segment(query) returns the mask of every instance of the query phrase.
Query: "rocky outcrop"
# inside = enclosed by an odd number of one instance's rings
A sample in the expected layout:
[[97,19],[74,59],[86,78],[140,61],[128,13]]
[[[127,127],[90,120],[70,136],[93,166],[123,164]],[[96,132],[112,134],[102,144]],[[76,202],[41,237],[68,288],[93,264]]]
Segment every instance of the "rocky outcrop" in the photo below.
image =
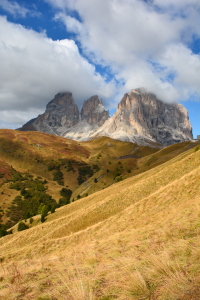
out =
[[95,134],[100,136],[105,135],[115,139],[134,142],[145,145],[157,142],[162,145],[165,146],[182,141],[192,139],[192,128],[188,116],[187,110],[181,104],[166,104],[159,100],[154,94],[148,93],[143,89],[137,89],[126,93],[119,104],[116,112],[113,117],[102,126]]
[[66,137],[69,138],[79,140],[87,140],[91,134],[99,128],[109,117],[109,112],[105,110],[101,100],[97,96],[93,96],[84,102],[80,115],[77,105],[75,103],[71,92],[65,93],[58,93],[47,105],[45,112],[41,115],[36,118],[31,120],[19,129],[23,131],[35,130]]
[[77,106],[75,103],[71,92],[64,93],[58,93],[47,105],[45,112],[37,117],[28,122],[19,129],[23,131],[30,130],[34,130],[57,135],[62,135],[62,132],[71,127],[75,125],[79,122],[79,111]]
[[59,93],[55,96],[53,100],[48,103],[46,109],[45,113],[41,115],[39,115],[33,123],[33,126],[39,131],[41,131],[49,133],[53,133],[58,135],[62,134],[62,131],[73,126],[78,123],[79,119],[79,111],[77,105],[76,105],[72,96],[72,93],[68,92],[66,93]]
[[101,100],[97,96],[93,96],[84,102],[79,116],[79,111],[74,101],[71,93],[58,93],[53,100],[48,103],[45,113],[30,121],[19,130],[36,130],[54,134],[80,141],[85,141],[100,136],[107,136],[115,139],[137,143],[140,145],[147,145],[154,146],[159,145],[165,146],[183,141],[192,139],[192,128],[188,116],[187,110],[181,104],[168,104],[164,103],[153,94],[147,92],[143,89],[135,89],[125,94],[118,106],[117,111],[110,119],[109,112],[105,110]]
[[109,117],[109,112],[107,111],[105,111],[105,109],[102,103],[102,99],[99,100],[98,96],[95,95],[95,96],[90,97],[88,100],[84,101],[83,106],[81,110],[81,120],[86,120],[88,124],[92,125],[96,125],[100,126],[104,124],[104,123]]
[[72,139],[80,141],[86,141],[90,139],[100,127],[100,126],[104,124],[104,122],[110,118],[109,113],[110,112],[106,111],[103,105],[102,100],[97,97],[96,95],[91,97],[88,100],[84,101],[80,116],[81,116],[81,120],[73,127],[66,130],[63,136],[66,138]]

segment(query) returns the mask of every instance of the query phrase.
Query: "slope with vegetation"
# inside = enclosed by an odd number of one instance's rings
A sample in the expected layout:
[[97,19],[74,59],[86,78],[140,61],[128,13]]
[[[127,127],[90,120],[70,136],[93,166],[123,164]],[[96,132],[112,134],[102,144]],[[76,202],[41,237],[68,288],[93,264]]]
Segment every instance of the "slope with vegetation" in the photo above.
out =
[[[9,299],[75,299],[85,300],[92,299],[106,300],[110,299],[186,300],[200,300],[200,268],[199,264],[200,244],[200,157],[199,145],[189,150],[190,143],[182,144],[182,154],[179,145],[174,145],[172,152],[168,147],[138,161],[138,168],[144,168],[141,173],[114,184],[107,188],[60,208],[53,214],[49,214],[45,223],[36,225],[27,230],[3,237],[0,241],[1,269],[0,295],[2,300]],[[104,154],[99,159],[104,159]]]
[[[29,219],[42,212],[42,206],[46,206],[45,211],[54,212],[56,207],[68,204],[73,201],[103,188],[112,184],[117,180],[122,180],[121,176],[126,174],[127,170],[120,164],[120,171],[118,167],[117,156],[129,153],[135,146],[130,143],[125,143],[113,141],[111,145],[110,139],[106,138],[102,138],[94,142],[82,144],[62,138],[38,132],[22,132],[11,130],[0,130],[0,153],[1,157],[0,166],[0,210],[0,236],[5,235],[6,230],[22,219]],[[109,164],[113,164],[109,171],[105,158],[109,155]],[[155,152],[157,149],[148,148],[147,153]],[[133,161],[128,168],[136,163]],[[116,179],[117,175],[120,178]],[[44,215],[42,220],[45,220]]]
[[[163,149],[144,146],[139,146],[135,144],[113,140],[106,137],[101,137],[88,142],[79,143],[74,141],[39,132],[22,132],[11,130],[0,130],[0,153],[1,157],[0,168],[0,237],[12,232],[7,230],[20,221],[25,220],[26,226],[31,227],[40,222],[44,222],[48,213],[53,213],[56,208],[67,204],[95,192],[106,188],[115,183],[143,172],[170,159],[178,154],[192,147],[195,147],[195,143],[187,142],[176,144]],[[40,213],[41,219],[35,216]]]

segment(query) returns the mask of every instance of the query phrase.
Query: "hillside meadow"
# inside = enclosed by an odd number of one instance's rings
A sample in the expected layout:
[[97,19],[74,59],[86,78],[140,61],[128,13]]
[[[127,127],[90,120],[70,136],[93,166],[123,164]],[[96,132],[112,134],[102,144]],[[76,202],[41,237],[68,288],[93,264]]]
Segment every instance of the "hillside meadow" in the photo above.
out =
[[[0,239],[0,259],[1,263],[0,280],[0,300],[21,299],[54,300],[66,299],[73,300],[108,300],[112,299],[157,300],[200,300],[200,294],[200,189],[200,147],[187,141],[181,145],[174,145],[169,148],[159,149],[153,153],[139,158],[135,172],[142,169],[140,173],[131,173],[129,178],[120,181],[65,206],[58,208],[53,215],[49,213],[45,222],[41,224],[35,217],[32,227],[26,230],[8,235]],[[94,140],[93,150],[98,141]],[[105,156],[103,152],[99,159]]]
[[[0,132],[0,237],[6,235],[8,230],[22,220],[25,220],[26,226],[31,227],[40,221],[36,214],[41,214],[41,219],[44,223],[47,212],[54,212],[56,208],[70,203],[104,189],[115,183],[144,172],[167,161],[188,149],[196,147],[197,143],[193,143],[189,141],[170,146],[166,148],[158,148],[158,143],[153,147],[141,146],[132,143],[113,140],[106,137],[102,137],[86,142],[81,143],[63,138],[54,135],[50,135],[40,132],[24,132],[2,129]],[[15,228],[11,230],[15,232]]]

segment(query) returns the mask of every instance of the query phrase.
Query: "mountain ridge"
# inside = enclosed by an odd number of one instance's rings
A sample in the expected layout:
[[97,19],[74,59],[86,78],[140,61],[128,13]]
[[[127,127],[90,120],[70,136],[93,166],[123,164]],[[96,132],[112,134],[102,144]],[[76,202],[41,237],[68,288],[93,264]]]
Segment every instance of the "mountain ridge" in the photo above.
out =
[[190,123],[187,110],[180,104],[167,104],[158,99],[155,94],[149,93],[143,88],[132,90],[124,95],[118,106],[117,110],[111,118],[109,112],[105,110],[101,99],[96,95],[91,97],[84,102],[80,112],[74,101],[71,92],[63,93],[58,93],[47,105],[45,112],[37,117],[28,122],[17,130],[35,130],[57,135],[72,139],[79,141],[86,141],[101,136],[107,136],[117,140],[133,142],[141,145],[158,146],[156,145],[165,146],[183,141],[192,139],[192,127]]

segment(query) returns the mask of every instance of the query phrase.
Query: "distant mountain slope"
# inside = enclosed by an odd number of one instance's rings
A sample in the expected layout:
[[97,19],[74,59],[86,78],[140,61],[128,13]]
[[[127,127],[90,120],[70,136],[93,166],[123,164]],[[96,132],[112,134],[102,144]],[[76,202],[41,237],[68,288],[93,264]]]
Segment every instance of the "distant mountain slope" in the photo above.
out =
[[[0,242],[1,261],[2,267],[0,271],[1,281],[0,295],[3,300],[37,298],[46,299],[89,299],[130,299],[139,300],[143,299],[162,300],[198,300],[200,296],[200,268],[199,261],[200,235],[199,217],[200,213],[200,147],[195,145],[195,148],[185,151],[159,166],[115,184],[105,189],[57,210],[54,214],[49,215],[46,222],[21,232],[2,238]],[[162,150],[168,156],[170,147]],[[173,152],[179,150],[174,147]]]
[[65,137],[71,139],[79,141],[86,141],[99,136],[107,136],[117,140],[125,141],[155,147],[159,145],[166,146],[183,141],[192,139],[192,128],[188,116],[187,110],[181,104],[167,104],[162,102],[153,94],[147,92],[143,89],[136,89],[125,94],[118,106],[116,113],[110,119],[108,111],[105,111],[102,101],[98,96],[92,96],[84,103],[80,113],[76,105],[70,92],[57,94],[53,100],[48,103],[45,113],[30,121],[18,130],[36,130]]

